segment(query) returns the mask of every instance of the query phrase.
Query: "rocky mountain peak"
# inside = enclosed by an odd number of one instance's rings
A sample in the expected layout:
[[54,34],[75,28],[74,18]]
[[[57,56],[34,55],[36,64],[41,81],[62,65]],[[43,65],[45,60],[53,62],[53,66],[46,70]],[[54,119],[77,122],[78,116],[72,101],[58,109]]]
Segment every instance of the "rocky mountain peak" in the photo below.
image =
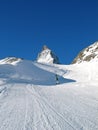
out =
[[98,41],[96,41],[96,42],[92,44],[86,48],[81,51],[73,61],[72,63],[80,63],[84,61],[88,62],[92,60],[94,60],[98,61]]
[[41,52],[39,53],[37,58],[37,62],[44,63],[52,63],[59,64],[60,63],[58,57],[51,51],[53,50],[51,50],[45,45],[44,45]]
[[42,49],[42,50],[46,50],[49,49],[45,44]]

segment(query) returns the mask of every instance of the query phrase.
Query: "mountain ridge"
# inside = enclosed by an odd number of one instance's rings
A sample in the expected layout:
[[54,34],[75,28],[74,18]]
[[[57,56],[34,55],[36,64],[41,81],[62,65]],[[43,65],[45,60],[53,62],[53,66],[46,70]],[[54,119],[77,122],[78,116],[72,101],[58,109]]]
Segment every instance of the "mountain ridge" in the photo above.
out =
[[92,60],[98,61],[98,41],[95,42],[87,47],[85,48],[81,51],[79,53],[76,57],[75,59],[74,57],[74,61],[73,59],[72,64],[76,63],[87,62],[94,61]]
[[[87,47],[80,51],[77,56],[76,56],[72,62],[72,64],[86,62],[92,62],[93,60],[98,61],[98,41],[95,42]],[[39,53],[38,54],[36,61],[36,62],[48,64],[61,64],[58,57],[54,54],[54,52],[45,45],[44,45],[41,52]],[[23,60],[23,58],[19,58],[15,57],[11,56],[13,57],[7,57],[3,59],[0,59],[0,64],[6,64],[4,63],[9,64],[13,64],[17,63],[22,60]]]

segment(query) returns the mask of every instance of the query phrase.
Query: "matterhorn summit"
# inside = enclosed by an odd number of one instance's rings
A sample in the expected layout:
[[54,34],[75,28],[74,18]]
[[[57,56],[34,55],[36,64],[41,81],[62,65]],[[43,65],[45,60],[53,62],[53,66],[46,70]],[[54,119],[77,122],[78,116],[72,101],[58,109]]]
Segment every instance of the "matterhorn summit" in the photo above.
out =
[[86,61],[87,62],[94,61],[98,61],[98,41],[96,41],[96,42],[86,48],[82,50],[74,60],[72,63],[80,63]]
[[54,64],[52,63],[59,64],[60,63],[58,57],[45,45],[44,45],[41,52],[39,53],[37,58],[37,62],[44,63],[49,63],[52,64],[50,63]]

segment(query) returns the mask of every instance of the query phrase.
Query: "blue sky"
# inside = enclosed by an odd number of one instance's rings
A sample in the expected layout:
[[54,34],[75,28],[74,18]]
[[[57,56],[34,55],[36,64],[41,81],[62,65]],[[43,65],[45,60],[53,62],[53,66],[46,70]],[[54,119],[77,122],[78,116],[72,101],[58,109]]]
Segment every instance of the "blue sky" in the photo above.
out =
[[10,56],[14,56],[19,57],[30,60],[35,60],[37,56],[38,52],[40,52],[43,45],[47,45],[50,49],[52,49],[54,53],[58,56],[62,64],[67,64],[71,63],[74,58],[79,52],[80,50],[94,42],[98,40],[98,0],[16,0],[18,1],[12,0],[0,0],[0,59]]

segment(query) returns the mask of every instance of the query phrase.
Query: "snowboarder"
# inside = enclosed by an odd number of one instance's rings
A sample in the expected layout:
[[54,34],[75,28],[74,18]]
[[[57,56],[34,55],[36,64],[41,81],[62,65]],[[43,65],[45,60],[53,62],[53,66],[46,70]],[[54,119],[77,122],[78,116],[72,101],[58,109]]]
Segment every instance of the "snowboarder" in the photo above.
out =
[[56,84],[59,84],[59,81],[57,73],[55,76],[56,80]]

